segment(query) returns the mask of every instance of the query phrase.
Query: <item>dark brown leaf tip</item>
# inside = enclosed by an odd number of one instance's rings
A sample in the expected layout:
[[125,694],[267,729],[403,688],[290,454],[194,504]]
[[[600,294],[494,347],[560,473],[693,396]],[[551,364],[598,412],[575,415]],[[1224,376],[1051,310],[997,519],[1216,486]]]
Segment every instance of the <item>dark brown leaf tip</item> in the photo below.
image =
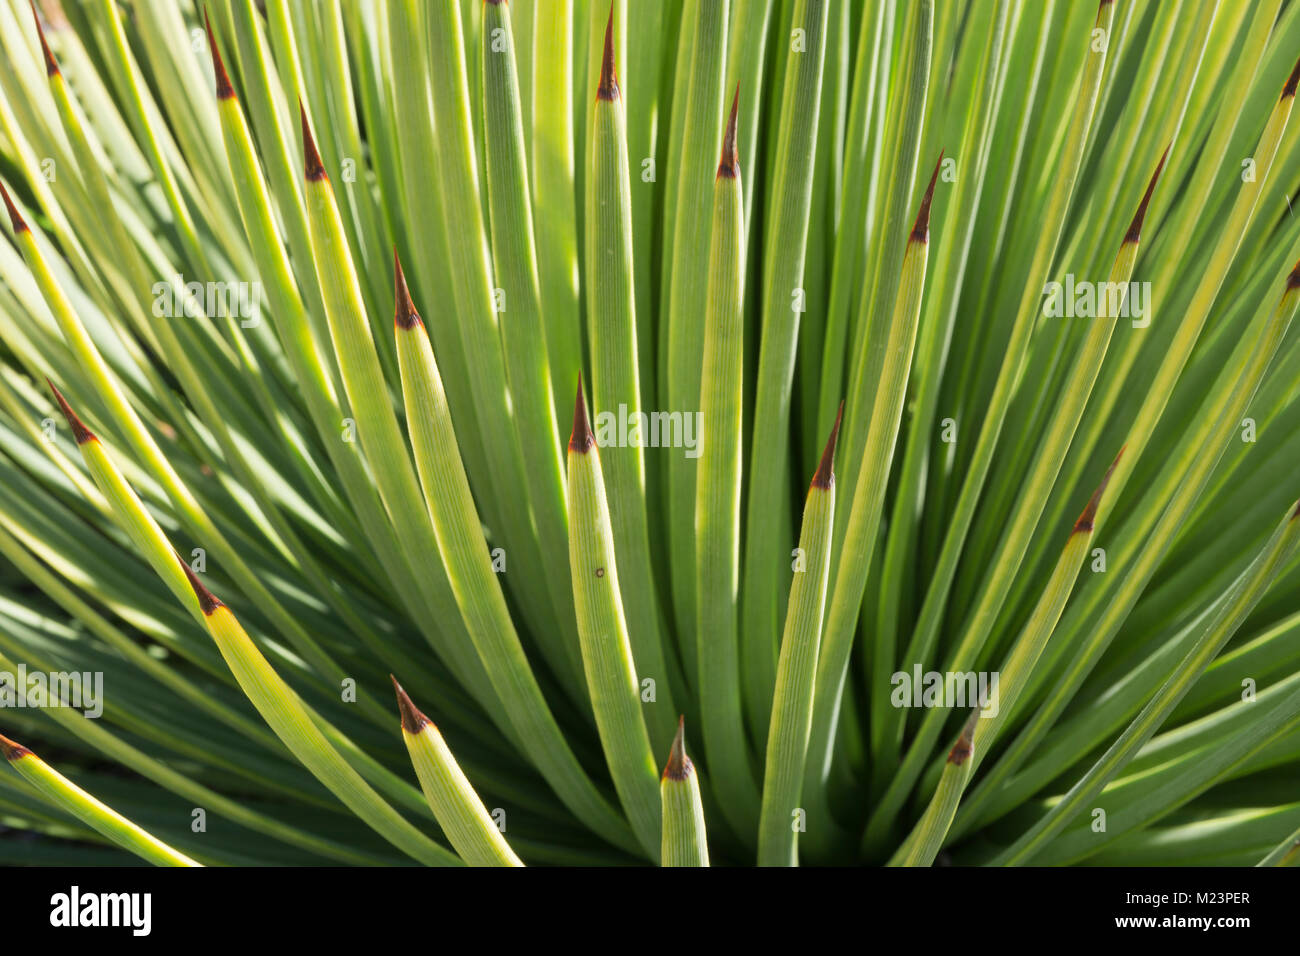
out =
[[0,734],[0,752],[8,762],[13,762],[23,757],[32,755],[31,751],[22,745]]
[[431,723],[430,719],[417,708],[394,676],[390,674],[391,679],[396,693],[401,719],[402,730],[409,734],[418,734],[423,728]]
[[1152,176],[1136,213],[1125,236],[1125,243],[1135,243],[1139,241],[1143,224],[1154,190],[1167,160],[1172,142],[1166,148],[1155,171]]
[[578,454],[586,454],[595,444],[595,436],[591,429],[585,402],[581,376],[579,375],[574,413],[573,426],[568,447],[569,451]]
[[57,387],[47,378],[48,384],[73,433],[76,443],[82,445],[98,439],[85,425],[71,407]]
[[968,719],[947,758],[948,763],[961,766],[969,759],[973,751],[973,735],[980,711],[976,708]]
[[928,243],[930,214],[934,191],[943,160],[943,150],[941,150],[925,194],[923,196],[913,228],[910,235],[912,241],[923,243]]
[[1300,501],[1297,501],[1296,505],[1291,515],[1291,520],[1295,520],[1300,518]]
[[211,51],[216,89],[216,94],[219,100],[234,98],[234,91],[222,59],[206,7],[204,11],[204,20]]
[[1282,93],[1281,99],[1285,99],[1296,95],[1298,85],[1300,85],[1300,59],[1299,57],[1290,75]]
[[395,324],[399,329],[410,330],[421,324],[421,319],[411,299],[396,248],[394,246],[395,300]]
[[1286,286],[1287,290],[1300,288],[1300,262],[1299,260],[1288,276]]
[[60,75],[60,69],[47,41],[35,0],[31,0],[31,7],[38,35],[45,59],[47,71],[47,76],[52,77]]
[[14,203],[8,191],[0,181],[0,192],[11,220],[12,227],[15,234],[28,231],[29,228]]
[[219,607],[223,608],[224,604],[204,586],[191,566],[178,556],[179,561],[198,600],[201,610],[206,617],[212,616]]
[[1074,526],[1073,533],[1092,533],[1096,513],[1103,494],[1111,478],[1113,473],[1124,453],[1126,446],[1123,446],[1120,450],[1105,474],[1101,482],[1094,492]]
[[735,90],[729,118],[726,126],[717,174],[718,178],[736,179],[739,174],[737,139],[737,130],[739,87],[739,82]]
[[612,2],[605,32],[601,71],[597,94],[598,100],[615,101],[620,98],[620,90],[616,75],[612,27],[613,23],[614,6]]
[[811,482],[811,487],[826,490],[832,488],[834,484],[834,456],[843,413],[843,401],[841,401],[833,427],[825,447],[818,467]]
[[684,715],[679,715],[679,724],[671,746],[670,754],[662,776],[666,779],[676,781],[683,781],[689,778],[693,772],[693,765],[686,753],[684,747]]
[[300,99],[299,101],[303,143],[305,176],[308,182],[314,182],[328,179],[316,145],[304,107]]

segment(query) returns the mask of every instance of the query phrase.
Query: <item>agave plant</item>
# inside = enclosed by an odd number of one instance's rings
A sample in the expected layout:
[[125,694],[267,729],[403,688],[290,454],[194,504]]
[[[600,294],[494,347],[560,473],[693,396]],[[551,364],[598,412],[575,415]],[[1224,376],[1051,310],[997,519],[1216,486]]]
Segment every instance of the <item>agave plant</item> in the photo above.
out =
[[0,860],[11,863],[309,864],[1112,864],[1296,863],[1300,830],[1300,337],[1300,224],[1288,199],[1300,183],[1300,138],[1288,127],[1300,72],[1300,3],[1057,0],[317,0],[0,1],[0,176],[13,229],[0,244],[0,659]]

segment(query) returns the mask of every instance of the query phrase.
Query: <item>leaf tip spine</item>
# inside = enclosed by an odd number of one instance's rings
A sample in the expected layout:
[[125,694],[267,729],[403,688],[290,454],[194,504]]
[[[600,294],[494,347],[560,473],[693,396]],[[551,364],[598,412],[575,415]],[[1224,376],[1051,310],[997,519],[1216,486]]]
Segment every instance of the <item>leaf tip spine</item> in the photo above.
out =
[[818,467],[811,482],[811,487],[826,490],[832,488],[835,480],[834,471],[834,456],[843,413],[843,400],[841,400],[833,427],[825,447]]
[[1300,58],[1298,58],[1283,90],[1281,99],[1284,100],[1290,97],[1294,97],[1300,84]]
[[671,745],[669,757],[662,775],[663,779],[678,781],[683,781],[689,778],[693,772],[693,763],[686,754],[684,746],[684,715],[679,715],[678,727]]
[[234,92],[223,60],[221,56],[213,28],[211,24],[206,5],[204,11],[204,20],[212,57],[217,99],[222,100],[234,98]]
[[568,446],[569,452],[586,455],[595,444],[595,436],[591,429],[585,402],[581,374],[579,374],[574,413],[573,426]]
[[304,106],[300,97],[299,102],[304,152],[304,167],[306,180],[311,183],[328,179],[315,142]]
[[1287,290],[1292,290],[1300,288],[1300,260],[1288,275],[1286,286]]
[[0,752],[8,762],[12,763],[24,757],[32,755],[32,751],[20,744],[1,734],[0,735]]
[[35,0],[31,0],[31,7],[34,21],[46,64],[47,76],[51,78],[62,75],[59,66],[48,44]]
[[735,88],[729,117],[725,131],[717,174],[717,178],[736,179],[739,174],[739,167],[737,141],[737,129],[739,90],[739,81]]
[[205,617],[211,617],[217,609],[224,606],[223,602],[214,595],[199,579],[197,574],[187,562],[177,556],[178,559],[194,592]]
[[29,227],[19,212],[3,182],[0,182],[0,193],[9,215],[14,233],[18,234],[29,230]]
[[395,304],[394,318],[396,327],[403,330],[410,330],[421,324],[421,319],[411,299],[407,283],[405,279],[396,247],[393,248],[394,266]]
[[1172,141],[1166,148],[1149,182],[1143,197],[1125,236],[1124,242],[1136,244],[1140,239],[1141,231],[1155,187],[1160,177],[1172,146]]
[[910,240],[919,243],[928,243],[930,215],[933,196],[939,173],[942,166],[944,152],[941,148],[940,153],[927,188],[923,196],[913,228],[910,235]]
[[397,697],[403,731],[412,735],[417,734],[426,726],[432,723],[429,718],[425,715],[414,705],[409,696],[394,676],[389,674]]
[[1101,499],[1108,485],[1110,480],[1126,449],[1126,444],[1119,452],[1107,470],[1101,482],[1095,490],[1074,526],[1073,533],[1089,533],[1093,531],[1095,518]]
[[614,101],[620,99],[620,90],[615,70],[614,50],[612,29],[613,25],[614,4],[611,2],[609,15],[605,31],[603,52],[600,77],[597,92],[597,100]]
[[47,378],[47,383],[72,431],[76,442],[79,446],[92,441],[97,441],[97,437],[82,421],[56,386]]

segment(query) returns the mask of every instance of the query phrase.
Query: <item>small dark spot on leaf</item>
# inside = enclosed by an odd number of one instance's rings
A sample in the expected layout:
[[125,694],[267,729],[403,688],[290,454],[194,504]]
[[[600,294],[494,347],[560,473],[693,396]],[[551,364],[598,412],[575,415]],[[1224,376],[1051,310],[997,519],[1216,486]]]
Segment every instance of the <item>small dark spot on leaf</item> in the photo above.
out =
[[595,572],[597,577],[604,577],[605,573],[605,569],[602,567],[598,567]]

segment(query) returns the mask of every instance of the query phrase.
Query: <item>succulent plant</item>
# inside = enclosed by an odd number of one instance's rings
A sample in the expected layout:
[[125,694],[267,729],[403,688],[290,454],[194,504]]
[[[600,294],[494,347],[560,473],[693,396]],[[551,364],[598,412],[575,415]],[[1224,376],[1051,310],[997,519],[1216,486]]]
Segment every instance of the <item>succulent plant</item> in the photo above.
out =
[[1289,126],[1300,69],[1300,4],[897,0],[319,0],[0,1],[0,179],[13,229],[0,244],[0,732],[0,861],[8,863],[307,864],[1276,864],[1300,859],[1300,339],[1291,324],[1300,300],[1300,139]]

